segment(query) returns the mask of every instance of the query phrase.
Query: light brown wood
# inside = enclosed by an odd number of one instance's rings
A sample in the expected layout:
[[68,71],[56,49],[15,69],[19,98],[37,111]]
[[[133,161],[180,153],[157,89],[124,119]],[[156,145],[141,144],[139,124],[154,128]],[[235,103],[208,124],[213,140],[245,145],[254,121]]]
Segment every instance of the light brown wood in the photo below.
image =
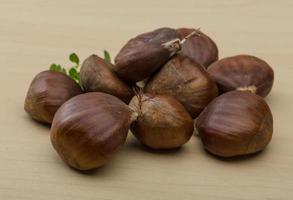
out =
[[[111,0],[103,1],[87,0],[83,1],[73,0],[69,1],[21,0],[0,0],[0,57],[1,80],[0,89],[1,93],[0,114],[1,129],[0,138],[0,200],[21,200],[25,199],[36,200],[50,199],[75,200],[99,199],[103,200],[116,199],[157,199],[271,199],[293,199],[293,136],[292,132],[293,94],[293,61],[292,57],[293,37],[293,1],[250,1],[244,0],[226,1],[169,1],[143,1],[131,0],[117,1]],[[76,52],[82,60],[92,53],[102,54],[102,49],[107,49],[114,56],[128,39],[136,35],[162,26],[179,27],[199,27],[217,42],[221,57],[245,53],[261,57],[274,67],[276,78],[272,93],[266,99],[272,110],[274,117],[274,133],[272,142],[266,150],[257,156],[231,161],[222,161],[205,153],[198,138],[194,136],[190,142],[177,152],[163,153],[152,153],[144,150],[133,137],[129,137],[127,143],[122,150],[109,164],[92,174],[82,174],[68,168],[59,158],[51,146],[49,138],[49,129],[32,121],[23,110],[23,101],[30,82],[36,73],[46,69],[53,62],[69,65],[67,57],[70,52]]]

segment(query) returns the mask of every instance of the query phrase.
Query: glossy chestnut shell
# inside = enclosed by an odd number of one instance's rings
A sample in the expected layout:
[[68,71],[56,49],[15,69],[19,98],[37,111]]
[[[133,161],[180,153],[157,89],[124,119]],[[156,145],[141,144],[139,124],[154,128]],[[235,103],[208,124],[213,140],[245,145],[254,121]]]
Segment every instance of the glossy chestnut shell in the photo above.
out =
[[267,96],[271,90],[273,85],[274,79],[274,73],[272,68],[264,61],[256,57],[248,55],[240,55],[224,58],[212,64],[207,70],[208,72],[216,82],[218,86],[220,93],[222,93],[233,90],[240,89],[250,88],[255,93],[263,97]]
[[218,90],[215,83],[206,71],[197,63],[192,61],[187,57],[181,55],[177,55],[167,62],[162,69],[153,76],[148,82],[145,87],[145,92],[155,94],[162,94],[171,96],[178,100],[185,108],[190,114],[193,118],[197,117],[202,110],[207,106],[209,102],[215,98],[218,94]]
[[181,146],[187,142],[192,136],[194,127],[192,118],[182,105],[178,101],[173,98],[168,96],[162,95],[143,94],[141,97],[137,96],[133,97],[130,103],[130,107],[134,110],[136,110],[138,114],[137,120],[131,124],[131,131],[140,142],[150,148],[155,149],[168,149],[177,148]]
[[264,98],[247,91],[231,91],[220,96],[213,100],[203,111],[198,118],[196,125],[198,131],[203,144],[206,150],[215,155],[223,157],[230,157],[255,153],[261,151],[267,146],[271,139],[273,131],[273,118],[269,107],[263,99]]
[[84,61],[81,67],[80,72],[80,76],[81,82],[86,92],[102,92],[110,94],[119,98],[125,102],[128,103],[133,96],[134,95],[132,89],[126,83],[121,80],[113,70],[113,65],[107,62],[103,59],[96,55],[91,55]]
[[167,28],[161,28],[156,30],[142,34],[128,41],[120,51],[116,57],[115,62],[114,69],[120,77],[130,82],[137,82],[142,80],[146,78],[165,64],[171,56],[179,49],[175,49],[165,44],[170,41],[176,39],[180,37],[178,33],[175,29]]
[[[182,44],[182,48],[179,54],[189,57],[192,60],[198,63],[206,68],[212,63],[218,60],[218,49],[216,43],[208,36],[202,32],[197,30],[200,34],[199,36],[192,37],[187,40]],[[192,32],[196,30],[195,29],[187,28],[179,28],[178,31],[182,39]]]
[[54,118],[51,129],[51,141],[54,148],[62,159],[70,166],[79,170],[88,170],[97,168],[105,164],[125,142],[131,121],[132,112],[126,104],[114,96],[98,92],[92,92],[76,96],[65,103],[57,112]]
[[56,112],[62,104],[71,98],[77,95],[82,93],[81,87],[72,79],[66,75],[62,73],[54,71],[43,71],[36,75],[31,83],[26,96],[24,106],[25,111],[34,119],[40,122],[45,123],[51,124],[51,123]]

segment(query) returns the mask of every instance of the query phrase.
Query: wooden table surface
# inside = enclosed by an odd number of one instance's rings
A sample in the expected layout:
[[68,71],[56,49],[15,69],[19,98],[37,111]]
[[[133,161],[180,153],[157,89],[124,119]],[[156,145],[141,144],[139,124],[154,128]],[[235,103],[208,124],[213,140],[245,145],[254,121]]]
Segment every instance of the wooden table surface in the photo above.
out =
[[[270,199],[293,199],[293,135],[292,131],[293,93],[293,54],[293,1],[252,0],[216,1],[203,0],[199,1],[148,1],[128,0],[120,1],[108,0],[104,1],[86,0],[82,1],[74,0],[69,1],[45,0],[0,0],[0,57],[1,80],[0,89],[1,93],[0,114],[1,129],[0,138],[0,199],[35,200],[52,199],[73,200],[146,199],[150,200],[165,199]],[[30,82],[36,73],[46,69],[53,62],[69,65],[67,57],[69,53],[76,52],[82,60],[92,53],[102,54],[103,49],[109,50],[113,57],[130,37],[162,26],[177,27],[199,27],[216,41],[221,57],[244,53],[259,56],[271,64],[275,71],[275,83],[271,94],[266,99],[272,110],[274,117],[274,133],[272,141],[265,151],[253,157],[227,161],[222,161],[211,156],[203,150],[200,140],[195,136],[180,151],[165,153],[153,153],[142,148],[130,134],[126,144],[110,163],[91,174],[82,174],[68,168],[59,158],[52,147],[49,138],[49,129],[32,121],[23,110],[24,98]]]

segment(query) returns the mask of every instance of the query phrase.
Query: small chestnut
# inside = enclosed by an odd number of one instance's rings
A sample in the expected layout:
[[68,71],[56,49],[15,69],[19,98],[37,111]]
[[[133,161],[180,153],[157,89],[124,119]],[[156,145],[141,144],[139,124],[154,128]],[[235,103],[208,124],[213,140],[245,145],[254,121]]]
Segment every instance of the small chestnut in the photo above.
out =
[[24,106],[25,111],[34,119],[40,122],[51,124],[55,113],[62,104],[72,97],[82,93],[81,87],[72,79],[64,74],[60,72],[52,71],[43,71],[35,76],[35,77],[31,83],[26,96]]
[[129,106],[138,113],[137,120],[131,124],[131,131],[141,143],[153,149],[168,149],[177,148],[181,146],[187,142],[192,136],[194,127],[192,118],[182,105],[178,101],[173,98],[169,96],[160,95],[144,94],[140,94],[142,95],[134,96]]
[[55,115],[51,129],[51,141],[53,146],[61,158],[70,166],[79,170],[89,170],[97,168],[107,163],[110,159],[125,142],[129,128],[131,122],[135,119],[136,115],[126,104],[116,97],[105,93],[95,92],[91,92],[76,96],[62,105]]
[[220,93],[238,89],[240,90],[244,90],[248,89],[257,94],[263,97],[267,96],[271,90],[273,85],[274,77],[274,73],[272,68],[264,61],[256,57],[248,55],[240,55],[224,58],[214,63],[208,67],[207,71],[217,83]]
[[202,110],[207,106],[209,102],[215,98],[218,94],[218,90],[216,85],[205,69],[204,69],[197,63],[189,59],[188,57],[180,55],[176,55],[165,64],[147,83],[145,87],[145,93],[160,94],[169,95],[173,97],[183,104],[183,105],[193,118],[197,117]]
[[[199,32],[199,36],[191,38],[184,43],[182,44],[182,48],[179,54],[189,57],[192,60],[198,63],[206,68],[212,63],[218,60],[218,49],[216,43],[209,37],[205,34],[198,30],[197,31]],[[194,31],[195,31],[195,29],[187,28],[179,28],[178,31],[182,39],[188,35]]]
[[131,88],[119,78],[113,70],[113,65],[107,62],[103,59],[96,55],[91,55],[84,61],[81,67],[80,71],[80,75],[81,83],[84,88],[86,92],[104,92],[110,94],[119,98],[125,102],[128,103],[134,94]]
[[178,33],[175,29],[167,28],[161,28],[156,30],[142,34],[128,41],[120,51],[116,57],[115,62],[114,69],[120,77],[130,82],[137,82],[143,80],[149,76],[167,62],[170,57],[180,49],[180,46],[175,45],[171,42],[175,39],[179,39],[180,35]]
[[264,98],[247,91],[231,91],[221,95],[212,101],[199,116],[196,123],[196,127],[203,144],[206,150],[215,155],[222,157],[230,157],[255,153],[262,150],[267,146],[271,139],[273,131],[273,118],[269,107],[263,99]]

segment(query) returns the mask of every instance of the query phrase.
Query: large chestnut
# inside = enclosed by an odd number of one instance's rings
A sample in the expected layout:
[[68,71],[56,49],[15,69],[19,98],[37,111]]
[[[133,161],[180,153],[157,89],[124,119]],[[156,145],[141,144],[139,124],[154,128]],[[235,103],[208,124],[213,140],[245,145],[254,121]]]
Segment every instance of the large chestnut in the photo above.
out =
[[132,89],[124,82],[119,78],[113,70],[113,65],[107,62],[103,59],[96,55],[91,55],[84,61],[81,67],[80,71],[80,75],[81,83],[84,88],[86,92],[104,92],[115,96],[127,103],[129,102],[133,95]]
[[207,70],[208,72],[216,82],[218,86],[220,94],[221,93],[237,89],[244,90],[248,89],[257,94],[263,97],[267,96],[271,90],[273,85],[274,77],[274,73],[272,68],[264,61],[259,58],[253,56],[247,55],[240,55],[224,58],[212,64]]
[[165,64],[171,56],[179,50],[180,46],[175,45],[171,42],[175,39],[179,39],[180,35],[178,33],[175,29],[167,28],[161,28],[156,30],[142,34],[128,41],[120,51],[116,57],[115,62],[114,69],[120,77],[128,81],[133,82],[137,82],[142,80],[146,78]]
[[183,104],[183,105],[193,118],[197,117],[202,110],[207,106],[209,102],[215,98],[218,94],[217,86],[207,72],[198,63],[194,62],[187,57],[180,55],[175,56],[164,65],[157,74],[154,75],[148,82],[145,87],[145,92],[149,93],[158,94],[162,94],[169,95],[173,97]]
[[53,119],[54,115],[60,106],[69,99],[77,95],[82,93],[81,87],[72,79],[64,74],[60,72],[52,71],[43,71],[35,76],[35,77],[31,83],[26,96],[24,106],[25,111],[34,119],[40,122],[51,124]]
[[51,141],[53,146],[61,158],[70,166],[79,170],[87,170],[94,169],[103,165],[107,162],[124,143],[126,139],[130,124],[135,118],[135,114],[126,104],[116,97],[105,93],[96,92],[92,92],[76,96],[63,104],[57,112],[54,118],[51,129]]
[[211,153],[223,157],[230,157],[255,153],[264,149],[270,141],[273,133],[273,121],[272,114],[269,107],[263,99],[264,98],[247,91],[231,91],[219,96],[210,103],[199,116],[197,121],[196,126],[205,149]]
[[[198,30],[197,31],[201,34],[197,37],[193,37],[188,40],[184,43],[182,44],[182,48],[180,52],[179,51],[180,54],[188,57],[192,60],[200,64],[206,68],[212,63],[218,60],[218,49],[216,43],[209,37],[205,34]],[[182,39],[188,35],[194,31],[195,31],[195,29],[187,28],[179,28],[178,31]]]
[[192,118],[182,105],[178,101],[171,97],[162,95],[142,94],[144,95],[133,97],[130,103],[130,107],[138,113],[137,120],[132,123],[131,128],[132,132],[141,143],[153,149],[170,149],[179,147],[186,143],[192,136],[194,127]]

